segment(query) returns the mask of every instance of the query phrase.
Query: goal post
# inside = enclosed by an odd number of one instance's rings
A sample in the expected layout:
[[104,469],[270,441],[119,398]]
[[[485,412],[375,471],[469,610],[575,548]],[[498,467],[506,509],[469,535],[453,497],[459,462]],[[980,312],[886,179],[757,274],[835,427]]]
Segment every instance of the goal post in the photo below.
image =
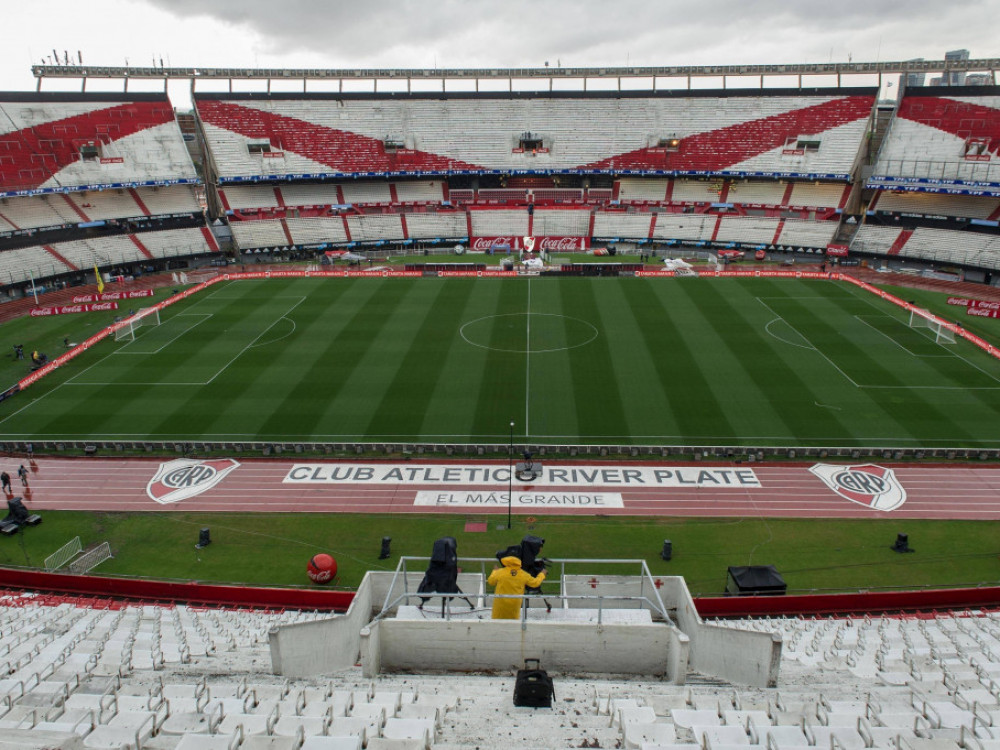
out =
[[946,322],[938,318],[928,311],[911,306],[910,310],[909,327],[916,329],[927,329],[934,338],[935,343],[939,343],[954,344],[956,341],[954,333]]
[[160,326],[159,308],[155,307],[151,307],[140,311],[123,321],[121,326],[115,332],[115,341],[131,341],[135,339],[137,329],[144,326]]

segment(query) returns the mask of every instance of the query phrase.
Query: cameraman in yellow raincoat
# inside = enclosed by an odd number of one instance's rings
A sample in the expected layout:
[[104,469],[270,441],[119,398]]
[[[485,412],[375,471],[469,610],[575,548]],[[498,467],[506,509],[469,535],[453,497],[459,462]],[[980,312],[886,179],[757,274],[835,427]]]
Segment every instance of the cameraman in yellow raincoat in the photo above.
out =
[[[522,570],[521,561],[517,556],[506,556],[500,560],[502,567],[493,570],[487,580],[487,584],[495,587],[495,595],[523,595],[526,587],[538,588],[546,577],[545,569],[534,577]],[[494,598],[492,609],[492,619],[518,619],[522,600],[511,598]]]

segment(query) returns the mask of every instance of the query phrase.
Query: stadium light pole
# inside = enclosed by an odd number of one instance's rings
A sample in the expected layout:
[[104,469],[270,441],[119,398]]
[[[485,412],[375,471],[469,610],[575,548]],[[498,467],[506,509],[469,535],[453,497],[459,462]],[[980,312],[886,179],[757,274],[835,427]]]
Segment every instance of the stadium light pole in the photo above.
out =
[[514,421],[510,420],[510,436],[508,452],[509,466],[509,480],[508,503],[508,511],[507,528],[509,531],[512,527],[511,517],[512,497],[512,487],[513,469],[512,465],[513,451],[513,435]]

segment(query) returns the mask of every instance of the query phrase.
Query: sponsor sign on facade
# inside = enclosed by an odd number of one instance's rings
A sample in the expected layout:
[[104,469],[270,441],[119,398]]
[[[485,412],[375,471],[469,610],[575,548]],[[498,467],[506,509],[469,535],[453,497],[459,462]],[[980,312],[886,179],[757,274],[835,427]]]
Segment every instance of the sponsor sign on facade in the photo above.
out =
[[[590,238],[577,236],[536,236],[532,237],[518,236],[482,236],[470,238],[469,247],[470,251],[484,252],[492,248],[496,249],[500,248],[516,250],[559,252],[586,251],[590,246]],[[530,248],[526,242],[529,238],[532,242]]]
[[177,459],[172,461],[161,463],[157,472],[148,482],[146,492],[151,499],[162,504],[171,504],[194,497],[216,486],[241,464],[233,459],[198,460],[186,459]]
[[871,464],[857,465],[839,465],[817,464],[809,468],[810,472],[819,478],[831,489],[843,498],[879,511],[891,511],[901,506],[906,500],[906,492],[891,469]]
[[[317,463],[313,464],[294,464],[283,480],[285,484],[315,485],[344,484],[403,484],[427,486],[495,487],[509,484],[510,469],[504,465],[434,464],[410,464]],[[532,487],[576,488],[601,487],[641,488],[646,487],[677,488],[758,488],[762,486],[754,471],[748,468],[682,466],[625,468],[617,466],[562,466],[546,465],[539,476],[530,483]]]

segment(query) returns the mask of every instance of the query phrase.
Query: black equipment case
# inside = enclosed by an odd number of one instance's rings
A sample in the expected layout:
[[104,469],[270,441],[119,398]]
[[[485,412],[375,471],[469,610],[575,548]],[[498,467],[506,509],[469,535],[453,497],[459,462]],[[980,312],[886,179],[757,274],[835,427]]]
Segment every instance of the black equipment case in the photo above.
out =
[[513,700],[514,706],[531,707],[551,707],[554,696],[554,689],[552,680],[548,675],[546,671],[540,668],[540,661],[536,659],[525,659],[524,668],[517,671]]

